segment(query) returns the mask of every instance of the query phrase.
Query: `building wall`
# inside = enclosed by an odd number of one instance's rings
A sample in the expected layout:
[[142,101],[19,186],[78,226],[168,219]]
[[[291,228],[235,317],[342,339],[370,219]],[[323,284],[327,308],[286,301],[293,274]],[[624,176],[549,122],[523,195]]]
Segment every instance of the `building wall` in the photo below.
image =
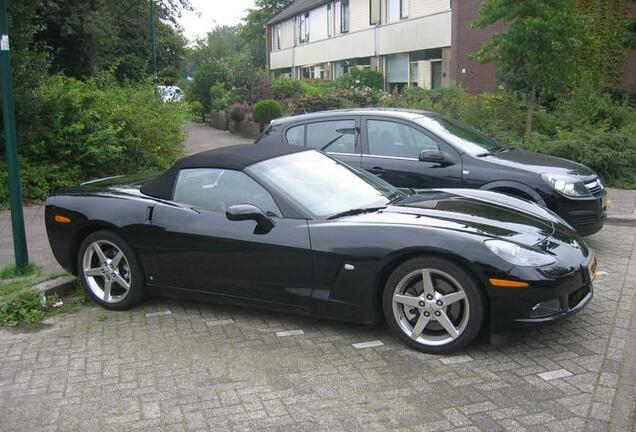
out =
[[350,0],[350,32],[368,29],[370,28],[369,12],[370,4],[369,0]]
[[450,10],[451,6],[451,0],[410,0],[409,7],[409,18],[419,17],[445,11]]
[[280,23],[281,27],[281,49],[291,48],[294,44],[294,20],[290,19]]
[[482,64],[470,58],[472,54],[476,53],[482,45],[490,39],[493,34],[503,30],[503,25],[497,24],[489,28],[483,29],[471,28],[470,23],[478,17],[482,1],[476,0],[454,0],[452,4],[452,36],[450,66],[450,79],[467,90],[471,95],[492,90],[497,87],[496,68],[495,64]]
[[432,15],[422,17],[398,22],[379,27],[379,34],[378,53],[381,55],[419,50],[429,48],[445,47],[451,45],[451,15],[450,10]]

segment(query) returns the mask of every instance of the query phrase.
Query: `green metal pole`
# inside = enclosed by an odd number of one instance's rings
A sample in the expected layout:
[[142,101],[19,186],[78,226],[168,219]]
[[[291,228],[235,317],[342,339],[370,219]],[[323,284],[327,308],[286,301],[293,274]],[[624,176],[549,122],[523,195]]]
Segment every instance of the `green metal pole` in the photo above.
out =
[[156,35],[155,12],[154,0],[150,0],[150,7],[151,33],[152,55],[152,61],[153,73],[156,79],[157,73],[157,56]]
[[10,54],[6,0],[0,0],[0,77],[3,117],[4,124],[5,154],[7,160],[13,240],[16,266],[21,269],[28,264],[28,253],[26,241],[20,184],[17,144],[12,83]]

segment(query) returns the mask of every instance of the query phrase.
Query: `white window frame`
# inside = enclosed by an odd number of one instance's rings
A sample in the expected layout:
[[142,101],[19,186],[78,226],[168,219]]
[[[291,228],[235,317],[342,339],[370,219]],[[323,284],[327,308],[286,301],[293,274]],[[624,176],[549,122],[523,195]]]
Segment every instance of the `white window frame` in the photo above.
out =
[[350,17],[351,13],[350,6],[350,0],[341,0],[340,3],[341,12],[340,13],[340,33],[348,33],[350,30]]
[[309,12],[304,12],[296,17],[297,41],[298,45],[308,43],[310,38],[309,25]]

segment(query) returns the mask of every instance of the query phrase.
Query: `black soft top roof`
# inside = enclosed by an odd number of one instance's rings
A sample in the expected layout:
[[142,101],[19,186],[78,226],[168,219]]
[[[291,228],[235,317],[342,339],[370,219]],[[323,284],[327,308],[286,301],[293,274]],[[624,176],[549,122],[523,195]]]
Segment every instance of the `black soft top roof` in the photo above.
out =
[[265,145],[246,144],[242,145],[229,146],[195,154],[184,158],[176,162],[173,166],[163,173],[145,183],[141,188],[141,192],[147,195],[164,199],[172,199],[174,184],[177,177],[179,170],[195,168],[212,168],[236,170],[240,171],[256,163],[266,160],[290,154],[311,150],[303,147],[284,145]]

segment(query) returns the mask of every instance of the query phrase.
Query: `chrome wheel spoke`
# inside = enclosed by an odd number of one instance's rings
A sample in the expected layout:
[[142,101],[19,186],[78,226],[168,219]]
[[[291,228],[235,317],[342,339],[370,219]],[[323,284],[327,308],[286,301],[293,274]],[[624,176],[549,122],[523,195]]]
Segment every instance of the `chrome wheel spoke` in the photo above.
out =
[[103,269],[101,268],[89,268],[84,270],[84,274],[87,276],[95,277],[98,276],[103,276]]
[[101,264],[104,264],[108,262],[108,260],[98,243],[97,242],[92,245],[93,250],[97,256]]
[[107,279],[105,282],[103,292],[103,300],[107,302],[111,301],[111,290],[112,284],[111,280]]
[[396,294],[393,296],[393,300],[398,303],[413,307],[419,307],[419,303],[423,300],[419,297],[416,297],[402,294]]
[[113,281],[119,285],[127,291],[130,289],[129,284],[121,275],[116,273],[113,277]]
[[447,315],[444,311],[440,311],[440,315],[436,317],[436,321],[447,331],[451,338],[455,339],[460,335],[457,329],[450,320]]
[[446,306],[455,303],[464,299],[466,299],[466,295],[464,291],[460,291],[445,295],[444,295],[438,299],[439,301],[443,302],[443,305]]
[[428,317],[422,314],[417,321],[416,325],[414,326],[410,336],[412,337],[410,338],[416,339],[420,336],[424,329],[426,327],[430,320],[430,316]]
[[431,276],[431,272],[428,270],[422,270],[421,273],[422,277],[423,289],[423,294],[428,297],[429,296],[435,296],[435,291],[433,281]]
[[114,268],[116,269],[119,265],[124,255],[120,250],[116,255],[111,261],[110,266],[111,264],[113,269]]

